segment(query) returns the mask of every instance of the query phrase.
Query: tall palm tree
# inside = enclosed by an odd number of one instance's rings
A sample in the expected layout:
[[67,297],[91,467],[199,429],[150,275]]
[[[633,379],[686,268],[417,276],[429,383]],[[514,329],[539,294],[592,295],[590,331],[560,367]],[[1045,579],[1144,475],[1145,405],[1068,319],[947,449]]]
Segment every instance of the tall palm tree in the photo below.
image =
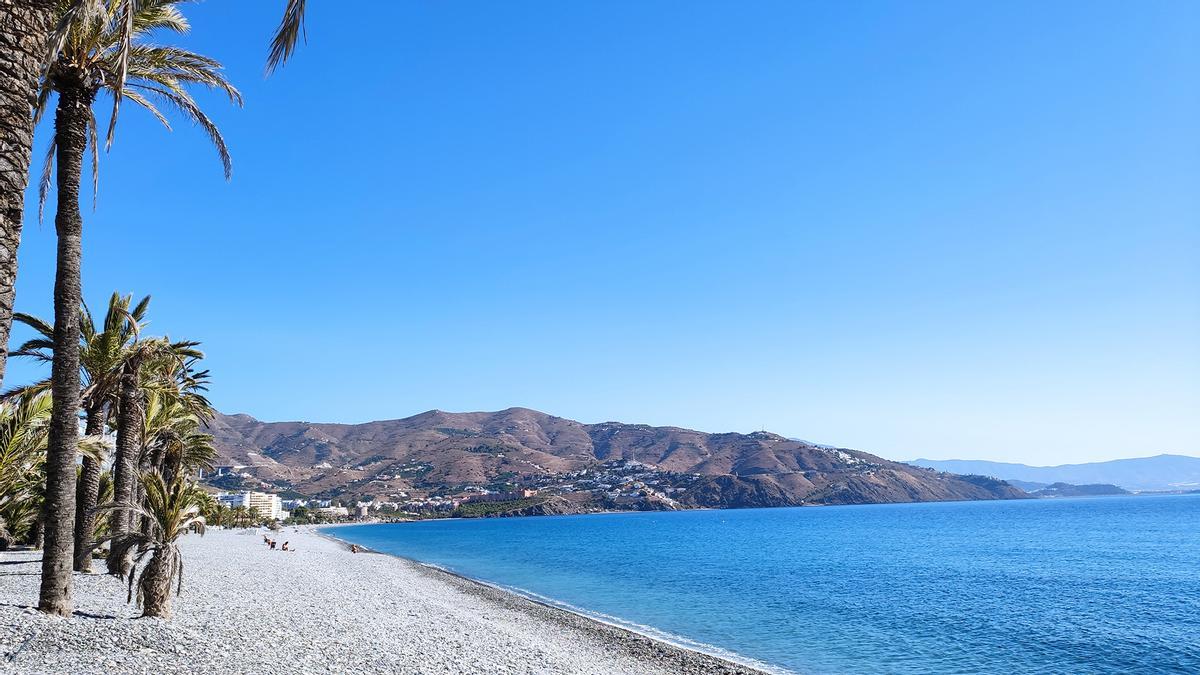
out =
[[[7,168],[0,173],[0,384],[3,383],[7,355],[3,348],[8,344],[14,307],[18,249],[22,230],[25,191],[29,179],[35,127],[33,113],[41,75],[48,62],[47,51],[56,55],[75,22],[111,11],[112,3],[108,0],[7,0],[0,3],[0,43],[5,49],[5,67],[0,68],[0,128],[4,134],[0,147],[0,165]],[[305,0],[287,0],[283,16],[272,41],[267,67],[270,72],[287,61],[304,33]],[[120,37],[122,48],[132,47],[136,28],[133,21],[124,20]],[[115,83],[118,92],[123,91],[128,71],[121,71]],[[113,117],[114,122],[122,97],[114,96]],[[124,0],[121,8],[134,6],[132,0]]]
[[24,195],[29,179],[34,133],[33,111],[41,68],[45,60],[46,44],[53,29],[57,2],[53,0],[16,0],[0,3],[0,42],[4,51],[4,65],[0,72],[0,165],[6,168],[0,172],[0,385],[3,381],[15,298],[15,284],[17,273],[17,254],[21,237],[24,207]]
[[[81,300],[80,279],[82,220],[78,202],[84,152],[91,145],[94,177],[98,142],[92,105],[100,91],[107,91],[117,100],[125,98],[146,109],[170,127],[157,105],[168,105],[200,126],[216,147],[228,178],[231,166],[225,143],[215,125],[200,109],[185,88],[197,84],[225,92],[235,104],[241,102],[240,93],[221,75],[219,62],[178,48],[147,44],[143,41],[154,31],[186,32],[189,26],[177,7],[179,0],[108,1],[101,12],[73,13],[71,2],[64,0],[62,16],[70,20],[43,78],[37,110],[46,111],[51,93],[57,93],[54,136],[50,148],[57,166],[57,203],[56,226],[58,238],[53,359],[51,379],[54,398],[48,454],[45,512],[46,537],[39,608],[46,613],[71,614],[71,573],[74,545],[74,450],[78,434],[75,421],[80,402],[79,359],[79,327],[75,315]],[[48,185],[52,162],[48,161],[42,185]]]
[[129,601],[133,596],[133,588],[137,585],[137,601],[145,616],[170,618],[172,586],[177,594],[182,590],[183,560],[177,544],[179,537],[191,530],[203,535],[206,523],[200,512],[206,501],[206,494],[196,486],[179,477],[172,481],[166,481],[156,472],[148,472],[141,475],[140,480],[145,496],[145,505],[114,504],[107,508],[114,510],[129,510],[139,513],[149,525],[146,531],[133,531],[114,535],[111,539],[111,549],[132,555],[135,567],[145,561],[140,571],[129,573]]
[[[85,416],[85,435],[98,436],[104,433],[110,410],[116,407],[120,385],[120,370],[134,348],[146,314],[150,299],[148,295],[131,308],[132,296],[123,296],[114,292],[110,298],[100,331],[88,307],[84,304],[79,311],[80,333],[81,400]],[[102,460],[85,455],[76,497],[74,539],[74,570],[90,571],[92,558]],[[54,348],[52,327],[41,319],[22,313],[16,313],[13,319],[34,329],[38,336],[23,343],[12,355],[32,358],[42,362],[52,362]],[[48,388],[49,382],[44,380],[17,391],[34,391]]]

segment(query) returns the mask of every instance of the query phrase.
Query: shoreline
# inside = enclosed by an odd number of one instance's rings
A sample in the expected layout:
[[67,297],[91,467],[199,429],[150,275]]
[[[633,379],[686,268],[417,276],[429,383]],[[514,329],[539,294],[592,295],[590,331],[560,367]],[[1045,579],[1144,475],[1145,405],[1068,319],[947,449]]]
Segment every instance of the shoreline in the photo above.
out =
[[[408,675],[594,673],[759,675],[768,671],[680,646],[421,563],[382,553],[360,555],[348,553],[345,541],[308,526],[279,530],[211,528],[205,536],[187,535],[180,541],[186,567],[182,594],[173,598],[173,619],[140,618],[139,608],[126,602],[126,583],[101,572],[73,574],[75,615],[65,619],[36,612],[41,551],[0,551],[0,673],[89,674],[230,672],[235,673],[402,673]],[[291,544],[286,552],[264,546],[263,535]]]
[[[642,643],[648,641],[659,645],[660,655],[669,654],[671,659],[689,663],[699,659],[704,673],[744,673],[748,675],[787,675],[789,671],[710,645],[701,645],[681,636],[669,636],[662,630],[660,635],[649,634],[622,623],[614,617],[611,621],[550,599],[534,596],[527,591],[503,586],[467,576],[439,566],[397,554],[379,551],[355,542],[346,540],[324,531],[330,528],[389,524],[393,523],[356,523],[347,525],[329,524],[307,526],[313,534],[334,542],[347,549],[352,543],[362,552],[386,557],[414,567],[429,575],[483,599],[519,611],[532,611],[520,605],[526,603],[553,620],[567,623],[573,628],[607,634],[603,637],[639,651],[643,650]],[[671,654],[671,650],[677,650],[681,654]],[[721,653],[706,651],[704,647]]]

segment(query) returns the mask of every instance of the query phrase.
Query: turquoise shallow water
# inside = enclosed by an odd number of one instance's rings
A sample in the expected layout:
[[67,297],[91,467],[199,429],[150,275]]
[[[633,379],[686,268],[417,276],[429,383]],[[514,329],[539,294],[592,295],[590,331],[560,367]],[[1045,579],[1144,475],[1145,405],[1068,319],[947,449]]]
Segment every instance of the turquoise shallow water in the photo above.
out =
[[1061,673],[1200,672],[1200,495],[617,514],[428,522],[335,528],[331,534],[382,551],[434,564],[471,577],[558,601],[584,611],[803,673]]

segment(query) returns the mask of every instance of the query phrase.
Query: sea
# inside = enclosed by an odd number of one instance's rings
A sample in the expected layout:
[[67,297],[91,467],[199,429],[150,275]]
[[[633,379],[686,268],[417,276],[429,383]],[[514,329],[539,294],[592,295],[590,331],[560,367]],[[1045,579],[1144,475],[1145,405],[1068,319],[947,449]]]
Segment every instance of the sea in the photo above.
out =
[[824,673],[1200,673],[1200,494],[968,502],[600,514],[591,515],[430,521],[333,528],[332,535],[384,552],[423,562],[665,640],[779,672]]

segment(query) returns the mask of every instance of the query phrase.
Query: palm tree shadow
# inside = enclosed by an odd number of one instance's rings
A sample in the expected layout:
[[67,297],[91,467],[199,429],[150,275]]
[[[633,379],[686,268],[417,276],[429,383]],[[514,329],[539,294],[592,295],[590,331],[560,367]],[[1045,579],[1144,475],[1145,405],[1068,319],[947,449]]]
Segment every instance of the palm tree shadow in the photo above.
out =
[[26,564],[41,563],[41,558],[38,559],[22,560],[0,561],[0,566],[7,565],[17,565]]
[[[77,617],[107,620],[114,620],[120,618],[114,615],[106,614],[99,614],[82,611],[76,611],[72,614]],[[22,610],[36,610],[36,606],[14,603],[0,603],[0,607],[10,607]]]
[[114,615],[104,614],[96,614],[80,611],[74,612],[74,616],[86,618],[97,619],[114,620],[120,618]]

